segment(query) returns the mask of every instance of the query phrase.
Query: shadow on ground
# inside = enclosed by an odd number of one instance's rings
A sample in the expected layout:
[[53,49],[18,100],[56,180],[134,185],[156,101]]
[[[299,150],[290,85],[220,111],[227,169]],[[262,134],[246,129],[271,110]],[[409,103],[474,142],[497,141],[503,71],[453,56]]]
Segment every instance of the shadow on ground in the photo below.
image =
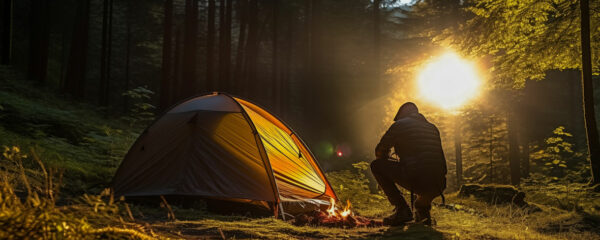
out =
[[433,240],[444,239],[444,234],[431,227],[420,224],[410,224],[412,225],[393,227],[389,228],[381,234],[373,234],[366,236],[366,238],[385,239],[424,239]]

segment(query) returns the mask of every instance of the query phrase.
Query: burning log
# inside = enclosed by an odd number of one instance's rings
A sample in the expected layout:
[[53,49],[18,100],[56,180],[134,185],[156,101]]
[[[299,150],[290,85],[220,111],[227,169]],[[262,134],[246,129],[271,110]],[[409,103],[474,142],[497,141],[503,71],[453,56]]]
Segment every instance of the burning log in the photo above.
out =
[[375,227],[382,226],[383,222],[380,220],[371,219],[354,215],[350,209],[351,205],[348,200],[346,207],[342,210],[336,208],[334,199],[330,199],[331,205],[326,211],[315,211],[298,215],[294,220],[294,225],[302,226],[305,225],[321,226],[343,228],[370,227]]

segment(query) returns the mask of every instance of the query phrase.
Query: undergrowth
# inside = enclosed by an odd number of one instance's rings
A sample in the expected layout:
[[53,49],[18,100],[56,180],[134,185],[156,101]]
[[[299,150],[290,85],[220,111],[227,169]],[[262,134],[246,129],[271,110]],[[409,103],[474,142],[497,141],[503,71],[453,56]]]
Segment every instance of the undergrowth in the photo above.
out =
[[[57,205],[56,201],[59,196],[60,181],[55,181],[55,171],[46,167],[33,150],[28,154],[23,154],[18,146],[5,147],[0,160],[1,165],[0,172],[0,239],[154,239],[158,236],[146,233],[144,228],[136,224],[123,220],[123,198],[116,202],[107,188],[98,195],[91,195],[85,194],[76,200],[76,203],[62,206]],[[35,168],[25,168],[23,162],[27,160],[32,160],[39,165]]]
[[[130,126],[128,121],[108,120],[92,106],[67,100],[39,87],[34,87],[27,81],[10,81],[6,79],[0,79],[0,145],[9,146],[16,145],[26,149],[35,148],[37,153],[47,166],[64,171],[64,184],[63,193],[69,196],[78,196],[84,193],[98,193],[108,186],[114,172],[133,141],[145,126],[138,125]],[[26,168],[33,166],[30,162],[24,162]]]

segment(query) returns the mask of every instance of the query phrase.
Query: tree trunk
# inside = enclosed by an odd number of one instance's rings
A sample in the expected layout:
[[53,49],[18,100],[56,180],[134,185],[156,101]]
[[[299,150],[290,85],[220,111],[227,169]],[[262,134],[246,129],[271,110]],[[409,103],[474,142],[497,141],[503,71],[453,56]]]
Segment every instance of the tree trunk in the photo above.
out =
[[[125,69],[125,84],[124,91],[127,91],[131,89],[130,74],[131,42],[131,24],[132,5],[134,0],[129,0],[131,1],[127,1],[127,10],[125,18],[126,18],[126,46]],[[123,95],[123,112],[127,112],[129,103],[129,97]],[[161,92],[162,94],[162,87]]]
[[490,119],[489,134],[490,139],[489,146],[489,151],[490,171],[490,182],[488,183],[493,183],[494,181],[494,172],[493,157],[493,153],[494,147],[493,149],[494,135],[494,119],[491,115]]
[[463,176],[462,155],[462,147],[461,145],[462,141],[461,137],[462,133],[460,121],[460,117],[458,114],[455,118],[454,140],[455,148],[456,170],[456,184],[459,189],[463,182]]
[[[321,21],[321,0],[308,0],[306,8],[308,13],[307,26],[308,35],[307,36],[307,52],[308,56],[307,63],[307,75],[304,88],[304,93],[306,96],[305,108],[303,110],[309,115],[318,116],[322,117],[324,124],[328,124],[328,119],[323,106],[319,107],[313,107],[316,106],[320,106],[322,103],[319,98],[327,94],[324,89],[323,83],[321,79],[322,70],[323,66],[319,63],[322,63],[324,55],[321,50],[324,50],[322,40],[322,30],[320,25]],[[311,127],[319,127],[314,125]]]
[[101,106],[107,106],[107,101],[105,93],[105,88],[107,87],[106,70],[106,64],[107,42],[108,18],[109,0],[103,0],[102,30],[102,34],[100,64],[100,83],[99,98],[99,102]]
[[230,88],[230,77],[231,53],[231,32],[232,10],[232,0],[220,0],[220,25],[219,23],[220,31],[220,42],[219,47],[220,51],[219,58],[219,86],[220,90],[228,91]]
[[294,44],[294,20],[295,18],[292,11],[288,11],[288,18],[286,30],[287,45],[284,52],[284,58],[283,62],[284,66],[282,70],[284,72],[283,76],[281,80],[281,107],[282,111],[281,114],[284,119],[289,119],[289,108],[292,95],[290,92],[290,88],[291,80],[293,69],[292,64]]
[[112,16],[113,0],[104,0],[103,5],[103,9],[102,46],[101,50],[100,89],[99,102],[101,106],[105,107],[109,107],[110,72],[110,68],[112,33]]
[[225,29],[224,25],[226,25],[225,20],[225,7],[226,5],[225,0],[220,0],[219,3],[219,25],[218,23],[219,28],[218,57],[218,65],[217,69],[218,77],[217,86],[217,90],[221,90],[224,87],[225,83],[223,80],[223,69],[224,65],[223,61],[224,43]]
[[13,0],[2,0],[1,7],[2,13],[2,17],[1,22],[2,20],[1,32],[0,37],[1,35],[0,43],[1,41],[0,54],[0,64],[4,65],[8,65],[11,63],[12,43],[12,29],[13,7]]
[[40,83],[44,83],[46,81],[47,73],[48,53],[49,37],[48,21],[50,20],[48,17],[48,5],[47,0],[33,0],[31,3],[31,14],[30,18],[31,22],[30,37],[30,56],[29,71],[31,79]]
[[206,52],[207,50],[206,63],[206,86],[209,91],[216,90],[216,86],[217,84],[214,78],[214,51],[216,27],[215,26],[215,0],[208,0],[208,8],[207,31],[207,47]]
[[382,91],[383,89],[380,79],[381,66],[380,61],[380,52],[381,46],[380,48],[381,43],[380,39],[381,29],[380,31],[381,19],[380,13],[381,5],[381,0],[373,0],[374,9],[373,16],[374,17],[373,22],[373,59],[372,57],[373,64],[373,80],[376,92]]
[[583,108],[585,123],[588,149],[590,156],[590,160],[592,177],[591,184],[600,184],[600,141],[597,129],[594,105],[594,92],[592,76],[592,66],[590,40],[590,27],[589,4],[589,0],[580,0],[581,18],[581,37],[582,59],[582,78],[583,100]]
[[522,174],[524,178],[525,178],[529,177],[530,171],[530,161],[529,156],[530,152],[529,141],[525,138],[527,137],[522,136],[520,140],[521,146],[521,158]]
[[171,89],[171,94],[174,103],[179,102],[182,98],[183,93],[184,91],[182,86],[186,83],[182,78],[182,71],[183,67],[181,63],[182,58],[182,43],[184,36],[182,29],[178,28],[175,38],[174,57],[172,84],[173,86]]
[[273,13],[272,28],[272,87],[272,91],[271,95],[272,97],[272,101],[274,105],[275,112],[281,116],[281,82],[279,76],[278,61],[279,63],[278,54],[278,9],[278,0],[272,0]]
[[244,49],[246,41],[246,28],[248,24],[247,21],[248,16],[247,9],[247,4],[248,4],[247,0],[240,0],[238,3],[238,19],[240,20],[239,27],[238,42],[236,58],[234,79],[235,83],[234,86],[236,86],[235,92],[240,94],[243,90],[238,86],[242,83],[244,64],[244,57],[245,49]]
[[507,124],[509,148],[509,166],[511,174],[511,184],[516,186],[520,184],[520,180],[521,176],[520,177],[521,170],[520,166],[519,145],[517,139],[517,126],[515,117],[513,113],[509,111],[507,114]]
[[172,104],[171,88],[172,88],[171,62],[172,46],[172,35],[173,13],[173,0],[165,0],[164,5],[163,38],[162,61],[161,81],[160,94],[160,111],[163,112]]
[[77,16],[75,20],[71,43],[71,48],[64,82],[65,82],[63,89],[67,93],[77,99],[82,99],[84,94],[84,86],[86,70],[88,41],[89,37],[88,31],[89,27],[89,20],[90,4],[89,0],[78,1]]
[[196,65],[197,43],[196,39],[197,37],[197,29],[198,9],[197,0],[186,0],[185,11],[185,33],[183,59],[182,80],[184,84],[182,88],[184,95],[181,97],[185,98],[193,96],[197,92],[196,75]]
[[244,88],[243,89],[245,96],[251,96],[250,93],[254,94],[257,88],[256,77],[257,79],[256,73],[257,58],[259,43],[259,37],[258,14],[258,0],[250,0],[249,2],[248,27],[248,37],[245,48],[246,50],[245,70],[246,76],[245,80],[243,84]]
[[314,0],[305,0],[304,12],[305,18],[304,27],[305,37],[304,42],[305,40],[305,44],[304,55],[305,53],[304,62],[304,73],[306,74],[305,78],[309,78],[312,76],[311,61],[312,55],[311,57],[312,47],[312,33],[311,29],[312,23],[312,4]]

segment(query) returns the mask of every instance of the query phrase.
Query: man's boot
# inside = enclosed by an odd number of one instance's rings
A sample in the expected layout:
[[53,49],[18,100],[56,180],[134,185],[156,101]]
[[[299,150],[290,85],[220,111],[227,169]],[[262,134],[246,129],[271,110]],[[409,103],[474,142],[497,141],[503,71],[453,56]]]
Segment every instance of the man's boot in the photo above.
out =
[[432,221],[430,213],[431,206],[427,208],[417,208],[415,212],[415,222],[417,223],[421,223],[428,226],[432,225]]
[[396,206],[393,214],[383,219],[383,223],[384,225],[395,226],[403,225],[413,220],[413,215],[411,211],[407,206],[405,207],[400,207]]

